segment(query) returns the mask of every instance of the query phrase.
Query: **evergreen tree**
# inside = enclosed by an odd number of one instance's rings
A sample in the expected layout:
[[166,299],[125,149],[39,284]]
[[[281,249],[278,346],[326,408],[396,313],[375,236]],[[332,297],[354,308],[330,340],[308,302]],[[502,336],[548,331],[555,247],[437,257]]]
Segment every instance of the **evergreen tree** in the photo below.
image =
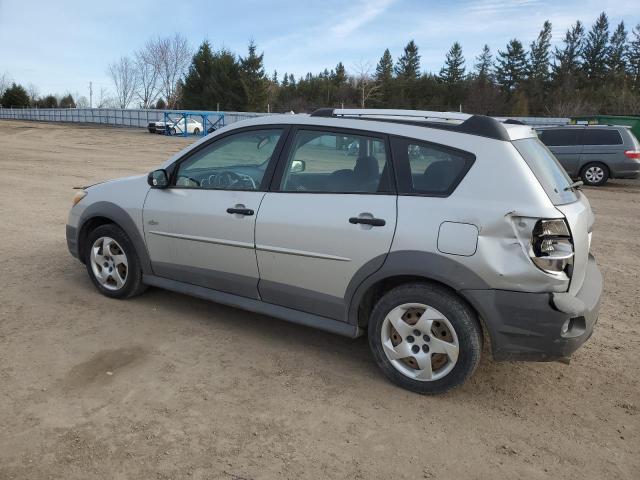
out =
[[513,39],[508,43],[506,51],[498,51],[498,56],[495,74],[496,80],[498,84],[504,92],[509,93],[520,87],[525,80],[528,69],[527,57],[521,42],[517,39]]
[[40,107],[45,108],[57,108],[58,106],[58,102],[57,98],[53,95],[50,94],[41,99],[40,103]]
[[275,85],[279,85],[278,74],[277,70],[274,70],[271,80],[271,82]]
[[454,109],[458,108],[464,97],[465,61],[462,51],[462,47],[458,42],[454,42],[454,44],[446,55],[445,65],[440,72],[440,80],[444,85],[445,89],[444,96],[444,100],[447,106]]
[[628,60],[628,72],[631,78],[632,87],[636,92],[640,93],[640,22],[632,31],[633,36],[629,45]]
[[462,48],[459,42],[454,42],[454,44],[446,55],[445,65],[440,72],[440,77],[445,84],[449,86],[452,86],[457,84],[463,80],[465,76],[465,65],[464,67],[465,60],[462,53]]
[[268,85],[263,65],[263,58],[264,54],[257,55],[255,43],[251,40],[248,47],[248,56],[240,59],[240,67],[242,84],[245,92],[246,100],[245,110],[249,111],[262,111],[266,110],[267,97],[268,93],[267,89]]
[[214,56],[210,45],[208,41],[204,41],[194,56],[182,86],[182,103],[185,108],[192,109],[212,109],[216,107],[216,96],[211,87],[211,81],[213,76]]
[[29,97],[27,92],[22,86],[12,82],[12,85],[4,91],[0,102],[3,107],[8,108],[17,108],[28,107],[30,103]]
[[565,81],[575,76],[581,70],[581,54],[583,46],[585,30],[581,22],[577,20],[576,24],[567,31],[563,40],[563,45],[562,49],[556,47],[554,54],[554,62],[552,68],[553,76],[557,83],[561,84]]
[[378,63],[376,67],[376,72],[375,77],[378,82],[390,82],[393,76],[393,60],[389,49],[386,49],[383,54]]
[[59,104],[60,108],[76,108],[76,105],[73,96],[70,94],[66,94],[68,95],[63,96],[60,101]]
[[245,109],[247,104],[246,95],[241,76],[240,65],[235,55],[227,49],[222,49],[215,52],[213,56],[212,73],[210,84],[212,102],[219,106],[220,110],[237,111],[241,111]]
[[399,58],[395,68],[395,73],[404,80],[412,80],[417,79],[420,74],[420,57],[417,46],[413,40],[412,40],[405,46],[403,55]]
[[475,71],[474,75],[479,81],[483,82],[492,81],[493,75],[493,60],[490,48],[487,44],[485,44],[482,51],[476,58],[476,64],[474,65]]
[[393,60],[389,50],[390,49],[386,49],[376,67],[375,80],[379,86],[380,90],[379,99],[380,103],[384,106],[388,105],[392,95],[393,81]]
[[530,79],[541,83],[546,84],[550,78],[550,47],[552,32],[552,26],[549,21],[545,21],[544,25],[537,38],[530,46],[530,56],[529,75]]
[[589,32],[586,38],[582,54],[583,58],[583,69],[587,78],[594,87],[599,85],[599,82],[603,81],[607,71],[606,63],[608,50],[609,28],[608,18],[605,12],[602,12]]
[[611,37],[608,51],[607,66],[610,74],[614,77],[623,76],[626,70],[627,56],[627,32],[625,28],[624,22],[620,22]]
[[465,111],[472,113],[487,115],[494,115],[498,113],[504,113],[500,104],[500,94],[498,89],[494,83],[494,66],[493,57],[489,46],[485,44],[481,52],[476,58],[476,63],[474,66],[474,72],[468,86],[467,93],[464,103]]
[[551,75],[550,68],[550,46],[552,31],[552,26],[549,21],[545,21],[543,28],[540,32],[536,40],[531,43],[530,47],[529,56],[530,62],[529,66],[527,88],[528,96],[527,111],[529,103],[534,105],[534,109],[543,114],[548,94],[548,87]]
[[341,86],[345,84],[347,80],[346,70],[342,62],[339,62],[336,67],[333,77],[334,82],[337,87]]

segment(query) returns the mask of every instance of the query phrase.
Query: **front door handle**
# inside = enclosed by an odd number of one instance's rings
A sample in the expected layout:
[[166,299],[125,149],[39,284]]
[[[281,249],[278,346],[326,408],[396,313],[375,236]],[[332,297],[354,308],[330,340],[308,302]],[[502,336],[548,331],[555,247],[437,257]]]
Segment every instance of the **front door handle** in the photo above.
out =
[[242,207],[243,208],[235,207],[234,207],[226,209],[227,213],[232,214],[236,214],[250,216],[254,215],[254,210]]
[[386,225],[386,221],[383,219],[367,217],[349,217],[349,223],[354,224],[362,224],[380,227]]

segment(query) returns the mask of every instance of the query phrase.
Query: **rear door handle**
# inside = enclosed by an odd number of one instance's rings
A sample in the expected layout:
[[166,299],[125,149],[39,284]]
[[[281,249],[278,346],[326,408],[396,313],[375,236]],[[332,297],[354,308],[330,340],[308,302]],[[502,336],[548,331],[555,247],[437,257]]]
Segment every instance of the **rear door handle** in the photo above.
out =
[[229,208],[225,211],[230,214],[236,214],[250,216],[254,215],[254,210],[246,208],[242,208],[232,207],[234,208]]
[[362,224],[374,226],[378,226],[378,227],[387,225],[384,219],[365,217],[349,217],[349,223],[354,224]]

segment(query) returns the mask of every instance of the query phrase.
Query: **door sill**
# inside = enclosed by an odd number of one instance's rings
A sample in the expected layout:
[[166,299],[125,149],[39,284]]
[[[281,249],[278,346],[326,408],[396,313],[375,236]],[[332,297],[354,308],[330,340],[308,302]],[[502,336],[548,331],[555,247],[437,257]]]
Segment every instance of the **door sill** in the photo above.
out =
[[364,333],[360,327],[332,319],[268,303],[258,300],[186,283],[152,275],[143,275],[143,283],[147,285],[161,288],[245,310],[278,318],[289,322],[306,326],[352,338],[360,337]]

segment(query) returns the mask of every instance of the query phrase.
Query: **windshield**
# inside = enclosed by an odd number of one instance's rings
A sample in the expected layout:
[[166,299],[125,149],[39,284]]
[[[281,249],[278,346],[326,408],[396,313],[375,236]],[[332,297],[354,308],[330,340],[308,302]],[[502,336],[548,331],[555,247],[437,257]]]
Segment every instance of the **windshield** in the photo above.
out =
[[528,138],[526,139],[516,140],[512,142],[534,174],[554,205],[559,205],[571,203],[577,200],[577,196],[574,191],[568,188],[572,183],[572,181],[558,161],[542,142],[536,138]]

